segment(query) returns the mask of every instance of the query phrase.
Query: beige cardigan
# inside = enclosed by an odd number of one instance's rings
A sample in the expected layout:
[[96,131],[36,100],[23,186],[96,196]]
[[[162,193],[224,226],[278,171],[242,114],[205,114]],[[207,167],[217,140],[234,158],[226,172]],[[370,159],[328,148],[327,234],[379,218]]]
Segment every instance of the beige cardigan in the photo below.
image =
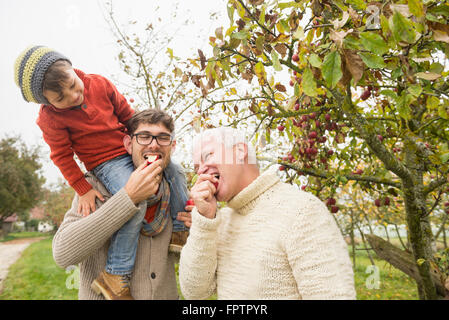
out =
[[[90,287],[91,283],[105,267],[110,237],[139,210],[130,199],[123,188],[112,197],[95,177],[88,175],[87,179],[92,186],[103,194],[107,202],[103,204],[97,200],[97,211],[84,218],[76,213],[78,205],[78,195],[74,198],[71,209],[67,213],[53,240],[53,256],[56,263],[62,268],[66,268],[72,265],[80,265],[80,276],[79,299],[103,299],[103,297],[96,295]],[[148,237],[140,235],[139,240],[134,271],[131,281],[131,293],[135,299],[179,299],[178,295],[174,265],[176,258],[173,254],[167,253],[172,231],[171,219],[166,227],[158,236]]]
[[215,219],[208,219],[198,213],[197,209],[192,210],[192,224],[189,237],[181,253],[179,272],[180,287],[186,299],[205,299],[216,291],[219,299],[355,299],[354,276],[346,244],[333,218],[322,201],[311,194],[301,191],[294,186],[281,182],[275,173],[266,171],[230,201],[227,207],[218,211]]

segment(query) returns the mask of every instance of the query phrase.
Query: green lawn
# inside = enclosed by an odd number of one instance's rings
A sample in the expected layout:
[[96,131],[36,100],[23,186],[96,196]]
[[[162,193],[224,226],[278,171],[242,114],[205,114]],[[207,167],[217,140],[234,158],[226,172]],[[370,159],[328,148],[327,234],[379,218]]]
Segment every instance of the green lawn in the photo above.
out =
[[66,288],[66,281],[69,275],[62,269],[55,264],[52,255],[52,237],[44,240],[31,244],[23,253],[21,258],[14,264],[11,267],[7,277],[4,283],[2,294],[0,296],[0,300],[72,300],[77,299],[78,290],[70,290]]
[[366,252],[357,250],[356,255],[355,281],[357,296],[357,300],[418,300],[418,296],[416,284],[413,279],[397,269],[393,267],[384,260],[375,259],[375,254],[372,254],[375,265],[378,269],[371,266],[372,264]]
[[18,232],[16,233],[8,233],[6,237],[2,238],[0,238],[0,242],[4,242],[18,239],[31,238],[40,237],[51,236],[47,233],[35,232]]
[[[12,266],[5,282],[3,292],[0,296],[0,300],[9,300],[13,299],[30,300],[70,300],[77,299],[77,288],[70,289],[66,287],[73,287],[74,271],[66,272],[54,263],[51,251],[51,238],[30,245],[24,252],[21,258]],[[416,286],[413,280],[384,261],[375,259],[375,264],[378,268],[378,277],[376,277],[375,269],[369,267],[371,263],[366,252],[358,250],[356,258],[355,281],[358,300],[393,300],[418,299]],[[216,299],[215,295],[210,299]]]

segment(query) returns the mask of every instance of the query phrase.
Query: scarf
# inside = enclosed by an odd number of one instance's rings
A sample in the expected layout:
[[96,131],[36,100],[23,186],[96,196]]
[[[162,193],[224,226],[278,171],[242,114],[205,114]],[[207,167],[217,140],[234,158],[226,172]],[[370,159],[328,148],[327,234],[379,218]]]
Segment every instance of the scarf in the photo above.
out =
[[158,206],[153,220],[149,223],[147,223],[144,218],[143,223],[142,234],[146,236],[153,236],[158,234],[163,231],[167,224],[169,215],[170,208],[168,207],[170,196],[170,190],[169,185],[164,176],[163,177],[157,194],[151,196],[147,201],[147,210],[158,202]]

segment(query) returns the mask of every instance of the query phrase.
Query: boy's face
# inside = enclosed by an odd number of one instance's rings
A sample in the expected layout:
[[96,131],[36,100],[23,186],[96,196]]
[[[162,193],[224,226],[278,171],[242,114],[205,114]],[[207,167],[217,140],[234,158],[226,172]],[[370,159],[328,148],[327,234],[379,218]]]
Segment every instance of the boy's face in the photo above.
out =
[[84,85],[81,79],[77,75],[73,69],[74,68],[69,68],[65,71],[67,74],[67,80],[62,83],[62,88],[61,92],[57,92],[50,90],[44,90],[43,94],[51,104],[55,107],[59,109],[65,109],[80,105],[81,105],[84,99]]

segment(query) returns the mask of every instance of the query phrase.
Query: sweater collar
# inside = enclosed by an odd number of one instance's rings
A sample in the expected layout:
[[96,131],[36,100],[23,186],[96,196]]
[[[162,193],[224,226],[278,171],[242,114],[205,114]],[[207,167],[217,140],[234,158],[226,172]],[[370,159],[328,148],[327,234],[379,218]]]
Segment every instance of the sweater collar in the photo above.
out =
[[260,196],[280,181],[274,170],[267,170],[258,177],[250,184],[239,193],[230,200],[227,205],[229,207],[243,215],[248,214],[251,210],[256,205],[258,201]]

